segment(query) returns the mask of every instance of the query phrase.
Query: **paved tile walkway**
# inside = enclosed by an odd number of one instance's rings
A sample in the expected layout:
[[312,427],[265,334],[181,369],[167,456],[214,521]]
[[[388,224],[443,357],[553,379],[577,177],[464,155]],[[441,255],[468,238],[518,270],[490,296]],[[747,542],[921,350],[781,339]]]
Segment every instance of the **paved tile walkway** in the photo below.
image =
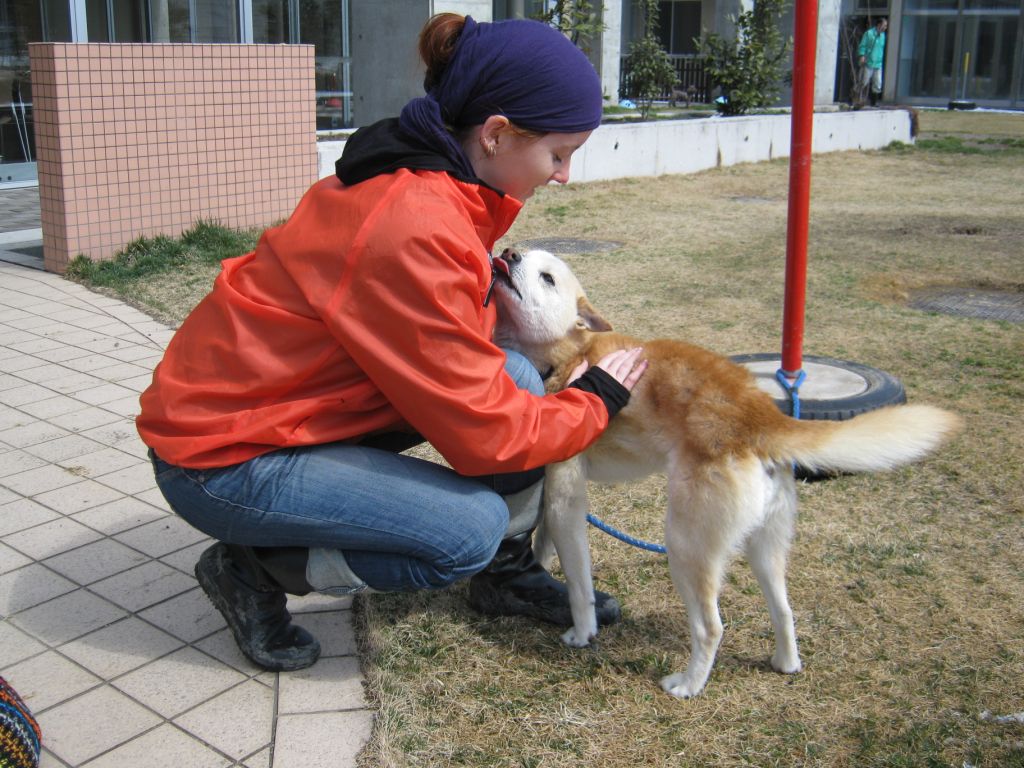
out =
[[322,642],[323,658],[308,671],[276,674],[259,671],[239,653],[222,620],[196,584],[191,568],[209,541],[167,510],[133,423],[139,398],[172,331],[132,308],[41,270],[0,260],[0,670],[37,715],[43,734],[44,768],[194,768],[240,766],[251,768],[346,768],[369,737],[373,715],[365,701],[347,600],[317,596],[290,601],[289,606]]

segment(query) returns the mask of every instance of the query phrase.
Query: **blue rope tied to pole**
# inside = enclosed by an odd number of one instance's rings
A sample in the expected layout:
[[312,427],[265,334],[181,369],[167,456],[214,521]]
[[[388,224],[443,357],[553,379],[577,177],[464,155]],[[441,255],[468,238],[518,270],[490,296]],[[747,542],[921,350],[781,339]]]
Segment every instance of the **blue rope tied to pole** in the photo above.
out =
[[806,371],[800,370],[795,380],[791,383],[781,368],[775,374],[777,380],[783,388],[789,393],[792,407],[791,415],[796,419],[800,419],[800,404],[798,392],[799,388],[806,378]]
[[587,519],[590,524],[619,540],[638,548],[657,553],[666,554],[666,548],[662,545],[648,542],[634,538],[605,523],[592,514],[588,514]]

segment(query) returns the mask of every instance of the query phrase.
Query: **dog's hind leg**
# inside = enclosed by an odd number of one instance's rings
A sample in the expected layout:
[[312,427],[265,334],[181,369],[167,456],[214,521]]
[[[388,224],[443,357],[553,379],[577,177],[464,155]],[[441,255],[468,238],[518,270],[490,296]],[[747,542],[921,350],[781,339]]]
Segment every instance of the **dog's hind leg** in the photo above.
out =
[[573,621],[573,627],[562,635],[563,642],[574,647],[585,647],[597,633],[597,622],[586,516],[588,511],[587,480],[582,457],[576,457],[565,462],[550,465],[546,468],[544,514],[545,533],[553,543],[566,578]]
[[745,525],[745,496],[740,490],[748,473],[731,468],[716,467],[709,470],[696,470],[698,477],[687,477],[694,474],[694,468],[681,468],[669,473],[669,507],[666,525],[666,539],[670,571],[673,582],[686,607],[691,640],[691,656],[685,671],[667,676],[661,680],[662,689],[675,696],[686,699],[701,692],[710,674],[723,633],[718,603],[722,578],[730,557],[741,540]]
[[775,636],[775,649],[771,659],[772,667],[778,672],[790,674],[800,672],[802,668],[797,647],[793,616],[787,596],[786,579],[786,565],[788,552],[792,541],[796,514],[796,492],[792,473],[786,465],[766,465],[766,473],[769,478],[769,495],[764,525],[752,531],[746,546],[747,558],[765,596]]

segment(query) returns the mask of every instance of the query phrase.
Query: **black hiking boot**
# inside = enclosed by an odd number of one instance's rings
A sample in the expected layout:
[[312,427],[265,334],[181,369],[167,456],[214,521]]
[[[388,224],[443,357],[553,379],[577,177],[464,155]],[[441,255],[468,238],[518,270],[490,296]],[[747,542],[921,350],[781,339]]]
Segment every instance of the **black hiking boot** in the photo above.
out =
[[[531,545],[531,530],[502,541],[492,562],[482,571],[472,577],[469,586],[469,604],[477,611],[489,616],[505,616],[522,615],[564,627],[573,626],[567,587],[548,573],[535,558]],[[595,589],[595,605],[598,625],[603,626],[615,623],[621,619],[621,612],[617,599]]]
[[257,666],[270,671],[293,671],[308,667],[317,661],[321,650],[318,641],[304,629],[291,623],[291,616],[286,608],[286,598],[283,590],[268,586],[266,579],[248,569],[245,557],[232,557],[232,550],[245,550],[218,542],[203,552],[195,568],[197,580],[213,604],[222,614],[242,653]]

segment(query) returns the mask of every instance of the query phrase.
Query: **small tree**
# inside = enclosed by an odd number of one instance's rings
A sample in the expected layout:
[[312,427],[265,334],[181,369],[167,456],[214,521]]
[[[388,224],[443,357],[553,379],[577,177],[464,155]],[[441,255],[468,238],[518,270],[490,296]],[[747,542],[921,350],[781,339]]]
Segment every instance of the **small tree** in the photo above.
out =
[[562,32],[577,46],[586,52],[588,43],[607,27],[600,18],[604,10],[603,5],[597,6],[588,0],[557,0],[546,7],[547,9],[536,14],[532,18],[545,22]]
[[664,50],[656,34],[658,19],[658,0],[636,0],[644,15],[644,37],[631,43],[629,49],[630,82],[636,98],[642,119],[646,120],[655,98],[675,83],[677,75],[668,55]]
[[756,0],[752,10],[743,12],[734,18],[736,37],[730,41],[716,34],[708,34],[699,44],[701,52],[705,57],[705,68],[711,79],[721,87],[725,103],[719,103],[719,110],[728,115],[744,114],[753,109],[768,106],[777,98],[782,77],[782,62],[789,49],[789,38],[783,38],[778,26],[787,0]]

